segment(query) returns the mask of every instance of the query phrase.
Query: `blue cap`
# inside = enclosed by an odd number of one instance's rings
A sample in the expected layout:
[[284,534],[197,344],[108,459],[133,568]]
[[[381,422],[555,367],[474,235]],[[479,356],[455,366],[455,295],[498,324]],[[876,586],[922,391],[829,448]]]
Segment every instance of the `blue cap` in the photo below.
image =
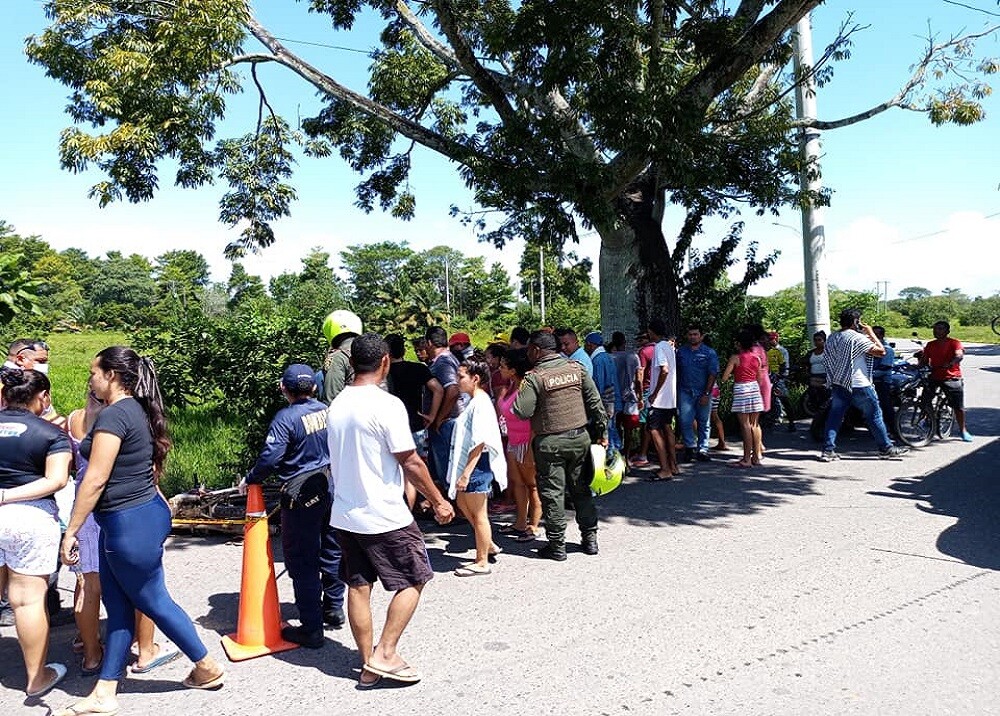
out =
[[297,394],[305,394],[310,393],[315,384],[315,372],[310,366],[303,364],[293,364],[286,368],[282,376],[281,383],[288,390]]
[[601,333],[597,331],[594,331],[587,334],[585,338],[585,343],[590,343],[594,345],[604,345],[604,341],[603,337]]

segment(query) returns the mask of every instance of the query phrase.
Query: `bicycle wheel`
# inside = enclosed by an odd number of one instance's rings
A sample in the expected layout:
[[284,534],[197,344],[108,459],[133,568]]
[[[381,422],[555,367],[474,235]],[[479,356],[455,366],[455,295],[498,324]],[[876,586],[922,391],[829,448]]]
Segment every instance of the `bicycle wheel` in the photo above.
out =
[[993,320],[991,324],[992,329],[995,334],[1000,335],[1000,316],[996,316]]
[[905,400],[897,411],[896,416],[896,423],[897,433],[902,441],[912,447],[921,447],[926,445],[930,440],[932,433],[932,420],[924,406],[919,402],[912,400]]
[[955,418],[954,411],[949,404],[942,402],[937,409],[936,435],[938,439],[944,439],[950,436],[953,428]]

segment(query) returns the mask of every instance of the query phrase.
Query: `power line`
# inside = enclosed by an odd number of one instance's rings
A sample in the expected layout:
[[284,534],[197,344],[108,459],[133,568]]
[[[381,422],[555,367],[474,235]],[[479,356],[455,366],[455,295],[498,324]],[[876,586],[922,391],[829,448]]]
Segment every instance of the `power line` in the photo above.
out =
[[[932,237],[948,233],[952,229],[943,229],[940,230],[924,234],[917,236],[890,242],[892,244],[900,244]],[[987,220],[1000,216],[1000,212],[996,212],[985,216],[982,219]]]

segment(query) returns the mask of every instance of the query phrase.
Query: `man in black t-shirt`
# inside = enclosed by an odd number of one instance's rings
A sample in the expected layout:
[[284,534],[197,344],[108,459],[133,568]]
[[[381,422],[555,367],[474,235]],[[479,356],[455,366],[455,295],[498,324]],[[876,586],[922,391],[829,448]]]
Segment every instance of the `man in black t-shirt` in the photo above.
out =
[[[427,426],[438,411],[444,392],[440,383],[423,363],[404,360],[405,342],[400,334],[386,336],[391,361],[387,380],[389,392],[399,398],[406,408],[411,431],[417,440],[417,434],[426,431]],[[422,440],[426,445],[426,433]]]

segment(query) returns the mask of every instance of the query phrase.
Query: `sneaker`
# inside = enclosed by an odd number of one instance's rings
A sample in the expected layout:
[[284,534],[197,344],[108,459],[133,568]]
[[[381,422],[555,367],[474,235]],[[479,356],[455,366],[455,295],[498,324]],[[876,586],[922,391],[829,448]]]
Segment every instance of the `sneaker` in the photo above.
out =
[[711,458],[707,452],[708,451],[700,451],[696,453],[696,457],[697,461],[702,462],[707,462],[711,460]]
[[597,555],[599,552],[599,548],[596,533],[591,532],[583,535],[581,539],[581,547],[584,554],[591,555]]
[[967,431],[963,431],[961,437],[964,442],[972,442],[973,440],[973,435],[969,432],[966,430]]
[[325,639],[322,629],[313,631],[307,630],[300,626],[289,626],[281,628],[281,636],[284,640],[298,644],[306,648],[317,649],[324,647]]
[[907,447],[891,445],[878,453],[880,459],[889,459],[903,456],[909,452],[909,448]]
[[324,610],[323,623],[333,629],[338,629],[342,628],[346,620],[344,610],[341,608],[333,608]]
[[537,550],[534,554],[536,558],[553,560],[554,561],[561,562],[566,561],[567,555],[564,546],[556,547],[551,543]]
[[820,462],[830,462],[839,460],[840,456],[833,450],[823,450],[820,457]]

